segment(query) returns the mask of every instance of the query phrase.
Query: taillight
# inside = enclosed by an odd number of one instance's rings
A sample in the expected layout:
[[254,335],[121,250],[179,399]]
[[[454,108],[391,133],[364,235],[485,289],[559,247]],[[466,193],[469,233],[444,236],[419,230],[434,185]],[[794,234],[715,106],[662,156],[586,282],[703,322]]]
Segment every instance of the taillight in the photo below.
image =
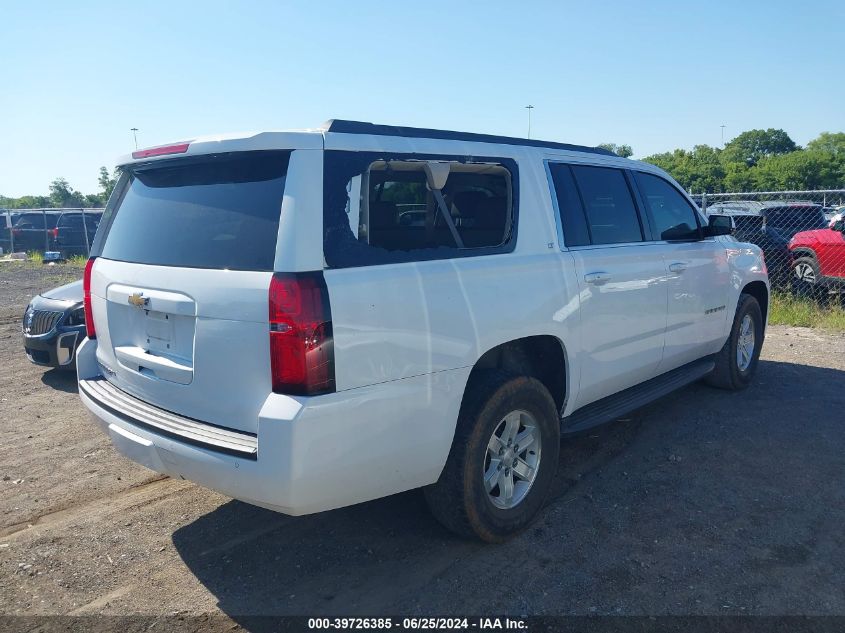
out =
[[272,278],[269,293],[270,350],[272,385],[273,392],[291,395],[313,395],[335,391],[334,357],[331,314],[327,288],[322,272],[303,273],[275,273]]
[[96,334],[93,317],[91,297],[91,277],[93,265],[96,258],[92,256],[87,262],[85,266],[83,278],[83,303],[87,337],[90,339],[96,339]]

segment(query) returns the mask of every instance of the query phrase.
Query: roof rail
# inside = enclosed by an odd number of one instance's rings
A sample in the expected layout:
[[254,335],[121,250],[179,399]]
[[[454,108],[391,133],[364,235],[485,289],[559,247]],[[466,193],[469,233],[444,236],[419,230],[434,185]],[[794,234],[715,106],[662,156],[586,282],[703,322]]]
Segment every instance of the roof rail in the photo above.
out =
[[390,136],[452,140],[548,148],[613,156],[617,155],[603,148],[583,146],[556,142],[485,134],[400,126],[383,125],[357,121],[334,119],[326,122],[322,129],[328,133],[359,134],[367,134],[381,136]]

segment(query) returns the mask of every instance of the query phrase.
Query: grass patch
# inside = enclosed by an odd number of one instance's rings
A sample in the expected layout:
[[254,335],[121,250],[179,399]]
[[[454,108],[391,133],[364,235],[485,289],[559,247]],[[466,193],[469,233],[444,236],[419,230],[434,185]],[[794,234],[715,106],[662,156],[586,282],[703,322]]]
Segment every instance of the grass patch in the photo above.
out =
[[87,262],[87,257],[80,255],[74,255],[67,258],[67,263],[72,266],[80,268],[84,268]]
[[810,299],[799,298],[788,294],[773,292],[769,312],[769,324],[822,328],[845,332],[845,313],[841,301],[841,297],[831,296],[828,305],[824,305]]
[[44,257],[42,252],[37,251],[30,251],[27,256],[28,260],[34,263],[39,264],[43,264]]

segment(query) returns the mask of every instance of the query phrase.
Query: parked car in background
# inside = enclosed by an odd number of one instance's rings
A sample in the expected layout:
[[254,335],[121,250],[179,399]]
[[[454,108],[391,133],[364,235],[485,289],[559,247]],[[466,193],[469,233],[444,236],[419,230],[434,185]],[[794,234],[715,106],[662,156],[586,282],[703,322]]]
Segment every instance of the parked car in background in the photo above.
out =
[[85,325],[82,281],[76,281],[40,294],[33,298],[27,307],[22,319],[22,333],[25,353],[30,361],[36,364],[70,370],[74,369],[75,351],[85,336]]
[[6,210],[0,210],[0,248],[2,248],[3,253],[8,253],[12,251],[12,244],[11,231],[20,214],[20,212]]
[[15,251],[41,251],[50,250],[50,230],[55,228],[60,212],[56,211],[28,211],[20,214],[14,224],[12,230]]
[[845,288],[845,218],[839,213],[831,222],[829,227],[797,233],[788,244],[793,258],[792,268],[797,292],[816,297],[827,293],[831,290],[840,290]]
[[773,285],[786,286],[790,284],[792,272],[792,260],[789,248],[789,242],[796,233],[827,227],[827,221],[822,206],[811,202],[757,201],[727,201],[708,205],[707,210],[708,215],[721,214],[733,216],[736,224],[735,238],[741,241],[756,244],[762,248],[768,268],[770,281]]
[[49,229],[49,250],[60,252],[64,258],[74,255],[80,255],[87,256],[97,230],[103,211],[88,211],[84,212],[78,210],[62,212],[57,219],[55,227]]

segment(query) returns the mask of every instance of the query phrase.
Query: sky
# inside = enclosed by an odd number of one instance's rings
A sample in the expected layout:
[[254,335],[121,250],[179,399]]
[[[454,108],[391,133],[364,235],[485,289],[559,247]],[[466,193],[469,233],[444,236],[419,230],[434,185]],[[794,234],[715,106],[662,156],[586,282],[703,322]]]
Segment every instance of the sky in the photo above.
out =
[[588,145],[609,142],[631,144],[637,157],[698,144],[721,145],[722,124],[726,140],[750,128],[783,128],[800,145],[824,131],[845,131],[844,56],[836,25],[845,23],[845,4],[839,0],[776,1],[738,0],[621,2],[456,0],[326,2],[145,0],[137,3],[0,0],[0,19],[4,25],[0,61],[0,195],[46,194],[53,178],[63,177],[84,194],[97,192],[98,168],[135,149],[131,127],[137,127],[139,147],[225,132],[316,127],[333,118],[517,136],[527,135],[527,104],[533,105],[532,137]]

